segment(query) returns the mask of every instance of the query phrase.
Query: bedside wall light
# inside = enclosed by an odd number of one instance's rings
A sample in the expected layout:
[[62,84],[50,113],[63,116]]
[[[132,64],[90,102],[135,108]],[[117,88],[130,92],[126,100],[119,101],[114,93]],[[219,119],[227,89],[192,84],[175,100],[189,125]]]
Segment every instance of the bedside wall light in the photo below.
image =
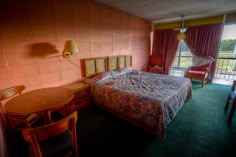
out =
[[75,40],[67,40],[65,43],[63,53],[64,58],[68,58],[73,55],[73,53],[79,52],[78,51],[78,50]]

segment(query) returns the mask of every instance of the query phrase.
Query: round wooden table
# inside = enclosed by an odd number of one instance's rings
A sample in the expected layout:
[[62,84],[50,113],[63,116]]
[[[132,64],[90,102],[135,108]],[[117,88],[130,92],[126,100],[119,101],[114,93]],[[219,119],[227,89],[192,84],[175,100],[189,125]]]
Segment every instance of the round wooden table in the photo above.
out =
[[5,105],[5,109],[7,113],[15,115],[26,115],[34,113],[43,113],[47,119],[47,121],[51,122],[51,117],[50,112],[56,109],[61,107],[71,101],[74,95],[73,91],[69,89],[61,87],[54,87],[50,88],[44,88],[28,92],[15,97],[8,101]]

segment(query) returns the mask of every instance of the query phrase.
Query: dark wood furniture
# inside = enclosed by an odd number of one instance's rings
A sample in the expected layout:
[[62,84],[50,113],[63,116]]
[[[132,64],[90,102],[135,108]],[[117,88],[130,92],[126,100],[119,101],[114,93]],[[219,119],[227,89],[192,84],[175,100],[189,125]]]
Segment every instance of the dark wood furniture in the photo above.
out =
[[[22,131],[22,135],[25,141],[29,143],[32,146],[34,155],[35,157],[56,156],[68,156],[78,157],[79,156],[78,149],[77,138],[76,129],[76,125],[78,117],[77,118],[77,113],[76,111],[59,121],[41,127],[24,129]],[[55,142],[52,141],[57,141]],[[70,142],[67,141],[72,141]]]
[[[39,115],[35,114],[25,113],[27,114],[17,115],[13,114],[15,113],[10,113],[6,112],[6,109],[4,104],[2,101],[12,98],[15,96],[17,97],[17,95],[21,95],[23,90],[25,89],[25,86],[23,85],[17,85],[19,86],[14,86],[0,91],[0,111],[2,115],[5,127],[13,128],[15,129],[19,129],[27,127],[30,127],[31,125],[32,124],[40,118]],[[19,104],[20,109],[21,108],[24,108],[23,105]],[[18,107],[13,105],[15,105],[16,104],[12,104],[13,106],[14,107]],[[24,103],[23,101],[22,103]]]
[[73,91],[74,95],[74,97],[69,103],[64,106],[59,110],[63,115],[67,115],[74,111],[80,111],[87,108],[92,104],[90,103],[91,99],[90,94],[91,96],[90,89],[90,85],[86,83],[81,82],[77,82],[75,83],[74,83],[63,86],[65,88],[67,88]]
[[227,111],[230,103],[232,102],[232,105],[228,119],[228,122],[231,123],[233,117],[236,107],[236,98],[235,100],[236,94],[235,88],[236,84],[236,80],[234,80],[229,94],[227,100],[225,107],[225,111]]
[[72,90],[61,87],[53,87],[49,88],[45,88],[39,89],[25,93],[13,98],[6,103],[5,105],[5,109],[8,114],[17,115],[19,116],[37,113],[43,115],[46,123],[50,123],[52,121],[51,118],[51,112],[63,106],[72,100],[73,96],[74,96]]

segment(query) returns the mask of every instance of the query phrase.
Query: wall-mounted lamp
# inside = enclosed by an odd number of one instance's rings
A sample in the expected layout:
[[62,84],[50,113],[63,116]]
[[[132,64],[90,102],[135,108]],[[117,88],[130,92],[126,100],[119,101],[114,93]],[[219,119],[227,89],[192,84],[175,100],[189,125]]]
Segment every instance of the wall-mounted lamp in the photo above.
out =
[[72,53],[78,52],[78,49],[75,41],[73,40],[67,40],[65,43],[63,53],[64,58],[68,58],[74,54]]

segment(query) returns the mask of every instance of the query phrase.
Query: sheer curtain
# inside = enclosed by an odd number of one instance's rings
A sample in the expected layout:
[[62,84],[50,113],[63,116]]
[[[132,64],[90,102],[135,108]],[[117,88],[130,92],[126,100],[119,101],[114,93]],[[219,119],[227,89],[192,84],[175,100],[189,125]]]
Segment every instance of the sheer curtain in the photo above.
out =
[[[203,25],[199,26],[189,27],[185,33],[186,39],[185,37],[185,42],[186,44],[192,52],[194,57],[193,62],[195,59],[195,64],[204,64],[204,61],[210,60],[208,56],[213,57],[211,58],[216,59],[219,49],[219,45],[220,43],[223,26],[224,25],[221,23],[217,24]],[[210,78],[213,78],[214,73],[215,69],[215,64],[214,62],[211,68],[212,73],[210,74]],[[201,60],[202,57],[202,62]]]
[[166,29],[162,30],[155,30],[154,33],[153,40],[153,44],[152,55],[160,55],[162,56],[162,60],[164,72],[164,74],[168,74],[169,68],[175,58],[179,41],[177,39],[177,35],[179,32],[178,30]]

